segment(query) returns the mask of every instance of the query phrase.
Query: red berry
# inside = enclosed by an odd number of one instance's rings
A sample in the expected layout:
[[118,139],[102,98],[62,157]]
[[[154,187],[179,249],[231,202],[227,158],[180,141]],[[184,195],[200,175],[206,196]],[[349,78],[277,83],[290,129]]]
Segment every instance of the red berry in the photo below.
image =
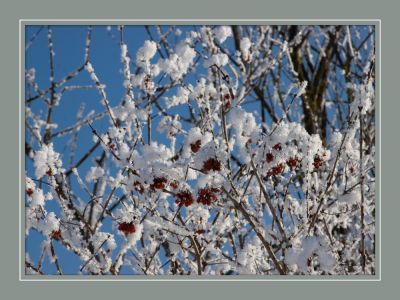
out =
[[176,181],[172,181],[169,185],[170,185],[170,187],[174,188],[172,189],[177,189],[178,187],[178,183]]
[[276,176],[282,174],[284,172],[284,168],[285,168],[284,164],[281,163],[271,169],[267,172],[267,176],[271,176],[274,175]]
[[316,170],[317,169],[318,169],[323,165],[324,161],[317,155],[314,158],[314,160],[313,164]]
[[53,172],[51,168],[49,168],[46,173],[49,177],[53,175]]
[[220,192],[219,189],[215,188],[204,188],[199,190],[198,195],[197,202],[206,205],[211,205],[213,201],[214,202],[217,201],[217,197],[215,194]]
[[109,144],[109,148],[113,150],[115,150],[116,147],[114,143],[110,143],[112,144]]
[[187,207],[191,205],[194,201],[193,197],[190,191],[181,191],[175,195],[177,199],[176,200],[175,202],[177,203],[179,207],[185,206]]
[[205,232],[205,230],[203,229],[198,229],[200,230],[196,230],[195,233],[198,234],[204,234]]
[[30,196],[32,195],[34,191],[33,190],[32,188],[28,188],[26,191],[27,195]]
[[60,240],[61,238],[61,231],[59,228],[58,230],[52,231],[51,235],[51,239],[52,238],[56,240]]
[[298,166],[299,160],[296,158],[294,158],[290,157],[287,162],[287,164],[290,166],[288,167],[295,168]]
[[207,160],[203,163],[202,171],[205,173],[207,173],[212,170],[213,171],[221,171],[221,164],[218,160],[214,158],[211,158]]
[[197,153],[200,150],[201,146],[201,140],[197,140],[197,141],[191,144],[190,143],[191,150],[193,153]]
[[272,153],[267,153],[266,157],[267,163],[269,163],[273,161],[274,159],[274,157]]
[[155,177],[152,184],[150,184],[150,188],[153,190],[158,189],[164,189],[167,182],[167,179],[164,177]]
[[282,164],[280,164],[273,168],[274,174],[274,175],[278,175],[282,173],[283,173],[284,169],[284,164],[280,163]]
[[278,143],[274,145],[273,148],[273,149],[277,151],[281,151],[282,149],[282,147],[280,143]]
[[132,234],[130,233],[135,233],[136,229],[134,224],[131,221],[130,223],[124,222],[125,223],[120,223],[118,227],[118,230],[122,231],[125,235]]

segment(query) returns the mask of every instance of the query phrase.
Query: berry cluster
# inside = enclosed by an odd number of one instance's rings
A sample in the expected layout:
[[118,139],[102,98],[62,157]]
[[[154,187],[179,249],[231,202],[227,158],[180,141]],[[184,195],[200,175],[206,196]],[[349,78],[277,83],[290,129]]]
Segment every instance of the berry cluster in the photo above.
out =
[[277,151],[281,151],[282,149],[282,147],[280,143],[278,143],[274,145],[273,148],[273,149]]
[[167,179],[164,177],[157,177],[153,179],[153,183],[149,185],[152,190],[158,189],[162,190],[163,188],[164,190],[167,182]]
[[33,192],[34,192],[32,188],[28,188],[26,191],[26,192],[28,196],[32,196]]
[[200,150],[201,146],[201,140],[198,140],[194,142],[195,143],[190,144],[191,150],[193,153],[197,153]]
[[130,234],[135,233],[136,229],[134,224],[131,221],[130,223],[124,222],[125,223],[120,223],[118,226],[118,230],[119,230],[125,234],[125,236],[129,235]]
[[170,182],[169,185],[171,187],[174,189],[177,189],[178,187],[178,182],[174,180],[175,181]]
[[277,176],[278,175],[282,174],[284,172],[285,166],[283,163],[281,163],[271,169],[267,172],[267,176],[269,177],[273,175]]
[[52,239],[59,240],[61,239],[61,230],[59,229],[57,230],[52,231],[51,236]]
[[177,198],[175,202],[177,203],[179,207],[185,206],[187,207],[191,205],[194,201],[193,197],[191,193],[192,192],[186,191],[181,191],[176,194],[175,193],[176,198]]
[[53,174],[53,172],[51,168],[49,168],[46,172],[46,173],[50,178]]
[[288,166],[291,168],[295,168],[299,165],[300,161],[301,160],[299,160],[295,157],[296,158],[290,157],[287,161]]
[[324,161],[317,155],[314,158],[314,160],[313,164],[316,170],[317,169],[318,169],[323,165]]
[[207,159],[209,160],[204,161],[203,166],[201,171],[205,172],[203,173],[207,173],[210,171],[221,171],[221,162],[214,158]]
[[215,188],[204,188],[199,190],[198,195],[197,202],[206,205],[211,205],[213,201],[214,202],[218,200],[217,199],[216,193],[219,193],[220,191],[219,189]]

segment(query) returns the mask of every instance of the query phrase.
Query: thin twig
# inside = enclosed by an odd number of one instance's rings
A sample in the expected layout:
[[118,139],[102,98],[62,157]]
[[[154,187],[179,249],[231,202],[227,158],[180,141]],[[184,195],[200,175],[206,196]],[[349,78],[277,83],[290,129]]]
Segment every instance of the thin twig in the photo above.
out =
[[252,159],[251,160],[251,164],[254,174],[255,174],[261,190],[263,194],[269,209],[273,217],[273,219],[276,223],[278,227],[280,233],[286,242],[287,238],[287,237],[281,221],[276,214],[276,212],[271,200],[264,186],[260,175],[259,174],[257,169]]
[[228,197],[234,204],[237,209],[242,213],[245,218],[249,223],[263,244],[267,251],[270,257],[274,263],[276,268],[281,275],[283,275],[287,274],[287,267],[284,262],[279,262],[272,249],[272,247],[269,242],[265,240],[264,236],[258,229],[251,217],[238,201],[232,197],[230,193],[225,190],[225,188],[223,188],[223,190]]

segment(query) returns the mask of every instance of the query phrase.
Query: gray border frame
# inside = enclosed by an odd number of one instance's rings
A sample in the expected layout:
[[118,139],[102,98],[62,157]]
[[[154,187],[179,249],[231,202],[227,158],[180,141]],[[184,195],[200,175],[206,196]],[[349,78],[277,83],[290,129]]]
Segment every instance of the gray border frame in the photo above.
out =
[[[399,4],[395,1],[357,0],[280,0],[273,3],[262,0],[170,0],[166,1],[154,0],[139,1],[133,0],[115,0],[102,3],[94,0],[71,0],[67,1],[51,0],[2,0],[0,12],[0,30],[2,41],[0,60],[1,104],[0,115],[1,149],[0,162],[1,168],[0,188],[1,192],[0,229],[2,240],[0,247],[0,282],[1,296],[8,298],[58,299],[62,300],[74,297],[93,299],[127,298],[164,299],[172,298],[208,299],[284,298],[328,299],[348,298],[361,299],[393,298],[397,294],[399,266],[398,251],[400,245],[397,221],[399,217],[400,205],[398,194],[398,174],[400,146],[397,126],[400,109],[398,98],[398,79],[400,44],[398,37],[398,18]],[[328,18],[382,19],[382,62],[381,89],[382,99],[380,140],[382,149],[381,174],[382,215],[381,226],[383,230],[381,249],[382,280],[378,282],[199,282],[19,282],[18,252],[19,234],[19,162],[19,111],[17,98],[19,93],[18,36],[18,21],[22,18],[51,18],[55,19],[70,18],[188,18],[218,18],[222,19],[253,18]]]
[[[381,281],[381,270],[380,255],[381,251],[380,216],[381,211],[380,200],[380,143],[376,141],[378,159],[376,164],[378,172],[376,188],[377,192],[376,206],[377,216],[376,220],[378,224],[376,227],[377,232],[376,263],[376,275],[347,275],[325,276],[313,276],[301,275],[295,276],[288,275],[283,277],[278,275],[270,275],[266,276],[258,275],[243,275],[223,277],[210,275],[179,277],[172,275],[162,275],[151,277],[144,275],[121,275],[117,276],[107,275],[96,277],[89,275],[25,275],[24,267],[22,263],[25,259],[25,243],[22,241],[25,235],[25,211],[22,207],[24,194],[24,189],[22,185],[24,181],[24,176],[21,176],[20,186],[20,248],[19,280],[24,281],[137,281]],[[25,58],[24,42],[25,26],[34,25],[112,25],[120,24],[129,25],[159,24],[166,25],[172,24],[187,25],[224,24],[262,25],[291,24],[305,24],[310,25],[323,24],[321,25],[332,24],[371,25],[375,26],[375,45],[377,58],[376,71],[376,104],[376,117],[377,123],[376,131],[380,133],[380,113],[381,111],[380,106],[381,102],[380,97],[380,62],[381,47],[380,39],[381,29],[381,20],[377,19],[364,19],[360,20],[350,19],[335,20],[333,19],[320,20],[312,19],[291,19],[285,20],[269,19],[236,19],[228,20],[206,19],[178,19],[174,20],[162,19],[128,19],[124,20],[120,19],[100,20],[80,19],[69,20],[65,19],[61,20],[49,19],[37,20],[22,19],[19,21],[20,33],[20,113],[20,122],[21,126],[20,131],[21,136],[19,141],[24,141],[25,128],[22,120],[24,120],[24,103],[22,95],[24,95],[23,74],[24,74]],[[25,156],[21,150],[20,157],[21,166],[20,167],[21,175],[25,172],[24,160]],[[22,150],[22,143],[18,149]]]

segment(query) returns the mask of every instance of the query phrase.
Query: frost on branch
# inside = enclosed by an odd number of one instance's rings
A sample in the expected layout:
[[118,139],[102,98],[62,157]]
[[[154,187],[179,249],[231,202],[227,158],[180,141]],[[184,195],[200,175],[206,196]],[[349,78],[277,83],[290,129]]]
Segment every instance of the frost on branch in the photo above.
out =
[[[66,274],[105,275],[240,275],[244,274],[273,275],[376,275],[376,171],[374,37],[374,26],[308,26],[293,25],[265,26],[152,26],[131,28],[131,26],[88,26],[85,43],[64,46],[83,53],[84,64],[75,70],[68,56],[59,58],[49,66],[53,74],[48,87],[43,84],[49,77],[38,67],[42,62],[34,55],[27,56],[29,68],[25,71],[26,177],[24,190],[27,255],[26,274]],[[48,26],[45,48],[54,60],[53,39],[54,35],[76,34],[73,27],[64,31]],[[112,50],[118,49],[114,57],[104,56]],[[57,78],[65,70],[71,70],[63,77]],[[76,103],[82,104],[76,114]]]
[[40,150],[37,151],[34,156],[35,176],[39,179],[45,175],[50,176],[56,175],[59,171],[58,169],[60,168],[62,163],[57,152],[55,152],[53,148],[53,143],[48,145],[43,145]]
[[194,59],[196,55],[194,49],[187,43],[190,41],[181,41],[176,47],[175,53],[171,54],[169,59],[164,59],[160,60],[158,64],[163,71],[171,77],[173,81],[180,80],[182,76],[186,74]]
[[216,26],[213,31],[215,37],[219,43],[221,43],[225,42],[227,38],[232,36],[232,31],[230,27],[231,26]]
[[136,63],[139,65],[143,65],[146,63],[148,63],[151,58],[153,58],[156,53],[157,49],[157,44],[153,41],[146,40],[142,48],[139,49],[136,55]]
[[250,55],[251,55],[250,51],[251,47],[251,42],[249,38],[247,36],[240,41],[240,47],[242,58],[245,62],[246,62],[250,61],[251,57]]

